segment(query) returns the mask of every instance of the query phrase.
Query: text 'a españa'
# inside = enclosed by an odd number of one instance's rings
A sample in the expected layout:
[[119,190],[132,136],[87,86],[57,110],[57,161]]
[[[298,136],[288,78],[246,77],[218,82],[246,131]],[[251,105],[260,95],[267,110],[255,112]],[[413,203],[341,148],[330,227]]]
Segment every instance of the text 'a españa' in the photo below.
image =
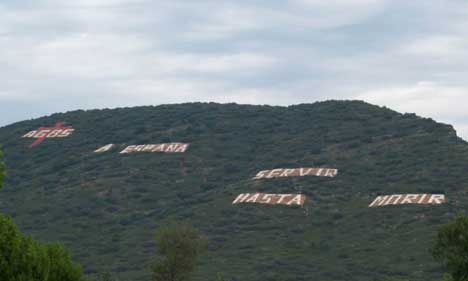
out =
[[189,144],[185,143],[164,143],[160,144],[152,144],[136,145],[132,145],[128,146],[123,150],[120,153],[126,154],[124,153],[146,152],[153,152],[174,153],[182,153],[186,151],[189,146]]

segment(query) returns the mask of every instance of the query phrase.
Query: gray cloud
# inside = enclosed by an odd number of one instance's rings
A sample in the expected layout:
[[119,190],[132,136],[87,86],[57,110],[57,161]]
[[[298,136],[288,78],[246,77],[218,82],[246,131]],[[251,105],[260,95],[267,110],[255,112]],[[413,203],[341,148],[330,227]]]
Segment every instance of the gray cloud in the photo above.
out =
[[[198,101],[209,101],[283,105],[335,98],[358,98],[454,124],[461,135],[468,139],[468,117],[463,113],[462,102],[448,104],[455,94],[460,101],[468,95],[467,69],[468,65],[466,18],[467,2],[462,0],[405,1],[369,0],[213,1],[82,0],[78,1],[43,0],[39,1],[3,1],[0,5],[0,74],[3,78],[0,87],[0,100],[6,111],[0,125],[55,112],[77,109]],[[433,106],[442,102],[448,106]],[[418,102],[407,102],[413,100],[418,95]]]

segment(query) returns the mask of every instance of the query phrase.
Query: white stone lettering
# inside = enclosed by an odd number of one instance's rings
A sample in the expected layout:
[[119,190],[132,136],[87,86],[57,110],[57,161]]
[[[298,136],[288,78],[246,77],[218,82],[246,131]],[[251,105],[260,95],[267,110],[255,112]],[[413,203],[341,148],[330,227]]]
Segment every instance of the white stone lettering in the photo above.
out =
[[243,203],[250,195],[250,193],[245,193],[247,194],[242,194],[238,195],[238,197],[234,200],[232,204]]
[[441,194],[408,194],[404,195],[400,194],[391,195],[379,196],[368,206],[371,207],[380,206],[393,205],[416,204],[423,205],[437,205],[446,203],[445,195]]
[[275,169],[271,170],[269,174],[265,177],[269,178],[278,177],[281,173],[282,169]]
[[[402,197],[402,195],[391,195],[388,200],[385,204],[386,205],[392,204],[394,205],[398,204],[398,202]],[[395,199],[394,201],[393,199],[394,199]],[[392,199],[393,201],[392,203]]]
[[190,144],[181,144],[181,146],[180,144],[178,148],[175,148],[177,149],[173,152],[176,152],[181,153],[186,151],[189,145]]
[[407,194],[401,202],[401,204],[413,204],[417,203],[417,200],[419,196],[418,194]]
[[432,194],[428,202],[430,204],[441,204],[445,203],[445,195],[439,194]]
[[291,204],[299,205],[303,205],[303,202],[301,202],[302,198],[303,197],[299,194],[297,195],[291,200],[286,204],[289,205],[293,205]]
[[257,202],[257,199],[261,196],[259,195],[261,194],[257,193],[253,195],[248,199],[247,200],[247,201],[245,202],[250,203],[248,202],[253,203]]
[[38,131],[36,135],[35,134],[35,138],[40,138],[48,136],[46,135],[52,130],[46,129],[44,130],[42,130]]
[[294,169],[284,169],[282,173],[281,172],[280,177],[287,177],[294,172]]
[[72,134],[75,130],[76,129],[64,129],[66,130],[62,130],[61,133],[60,133],[56,136],[61,138],[63,137],[67,137]]
[[174,152],[176,150],[176,146],[178,145],[174,144],[169,144],[166,149],[166,152]]
[[136,147],[135,145],[131,145],[125,148],[125,149],[120,152],[120,153],[124,154],[122,153],[129,153],[133,152],[135,147]]
[[93,152],[98,153],[106,152],[112,149],[115,145],[113,144],[108,144],[100,148],[99,148]]
[[31,131],[24,135],[23,138],[34,138],[35,134],[36,136],[37,131],[36,130],[32,130],[34,131]]
[[239,194],[232,204],[245,203],[258,203],[262,204],[281,205],[297,205],[301,206],[305,204],[306,196],[301,194],[268,194],[258,193],[252,194],[248,193]]
[[262,201],[260,201],[260,203],[264,203],[267,204],[271,202],[272,200],[272,196],[275,196],[272,194],[263,194]]
[[263,170],[257,173],[257,174],[253,179],[258,180],[256,179],[261,179],[268,178],[266,179],[281,177],[293,177],[312,176],[335,177],[338,173],[338,169],[318,168],[303,168],[285,169],[281,169],[277,169],[269,170]]
[[175,153],[181,153],[186,151],[189,145],[190,144],[180,143],[164,143],[162,144],[153,144],[135,145],[131,145],[127,147],[122,151],[119,153],[147,152],[154,152]]
[[62,130],[53,130],[45,137],[50,138],[54,138],[59,136],[62,132]]
[[380,206],[385,202],[388,197],[389,196],[379,196],[368,206],[371,207],[372,207],[376,205]]
[[336,176],[338,171],[336,170],[338,169],[327,169],[325,175],[323,176],[330,177],[334,177]]
[[277,202],[279,204],[283,202],[283,198],[284,199],[290,195],[288,194],[280,194],[276,195],[280,197],[279,198]]
[[309,174],[313,169],[311,168],[299,168],[299,176],[305,176]]
[[269,171],[268,170],[264,170],[257,173],[257,175],[252,179],[259,179],[264,178]]

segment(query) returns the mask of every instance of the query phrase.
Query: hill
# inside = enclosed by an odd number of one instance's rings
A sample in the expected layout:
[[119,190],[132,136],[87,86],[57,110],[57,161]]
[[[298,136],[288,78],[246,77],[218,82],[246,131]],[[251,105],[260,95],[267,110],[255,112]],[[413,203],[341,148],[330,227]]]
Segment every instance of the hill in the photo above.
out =
[[[63,241],[75,254],[75,259],[83,264],[88,275],[110,270],[122,280],[149,280],[152,258],[156,250],[153,237],[156,227],[170,220],[187,220],[209,236],[209,252],[203,258],[194,280],[214,280],[218,272],[230,280],[254,281],[275,280],[365,281],[406,280],[417,281],[440,280],[443,270],[432,259],[428,250],[435,237],[437,228],[468,208],[468,144],[457,137],[452,127],[410,114],[403,114],[357,101],[328,101],[319,103],[282,107],[203,103],[68,112],[13,124],[0,129],[0,143],[3,147],[8,174],[4,189],[0,191],[0,212],[12,215],[22,230],[42,241]],[[367,207],[378,194],[441,193],[447,196],[448,204],[435,206],[403,205],[372,208]],[[250,204],[231,205],[238,194],[257,192],[270,193],[303,193],[309,198],[305,207]],[[120,154],[118,149],[99,154],[92,153],[96,149],[110,143],[125,145],[161,143],[166,142],[191,143],[186,153],[142,153]],[[340,170],[336,177],[304,177],[251,180],[260,170],[295,167],[328,167]],[[66,138],[48,139],[34,148],[29,147],[34,140],[20,137],[42,126],[52,126],[58,122],[73,126],[75,132]]]

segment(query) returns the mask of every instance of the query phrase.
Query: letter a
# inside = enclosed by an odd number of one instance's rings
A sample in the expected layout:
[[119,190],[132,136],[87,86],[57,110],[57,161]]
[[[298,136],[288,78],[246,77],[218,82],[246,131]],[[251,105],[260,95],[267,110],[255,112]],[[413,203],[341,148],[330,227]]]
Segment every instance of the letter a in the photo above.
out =
[[112,148],[113,148],[114,144],[109,144],[107,145],[106,145],[94,151],[96,153],[100,153],[108,151]]
[[292,205],[293,203],[297,205],[302,205],[303,203],[301,199],[302,199],[302,195],[299,194],[297,195],[291,200],[286,204],[288,205]]
[[31,131],[24,135],[23,138],[33,138],[35,135],[37,131],[35,130],[33,131]]
[[177,152],[182,153],[186,151],[189,145],[190,144],[179,144],[179,147],[174,151]]

